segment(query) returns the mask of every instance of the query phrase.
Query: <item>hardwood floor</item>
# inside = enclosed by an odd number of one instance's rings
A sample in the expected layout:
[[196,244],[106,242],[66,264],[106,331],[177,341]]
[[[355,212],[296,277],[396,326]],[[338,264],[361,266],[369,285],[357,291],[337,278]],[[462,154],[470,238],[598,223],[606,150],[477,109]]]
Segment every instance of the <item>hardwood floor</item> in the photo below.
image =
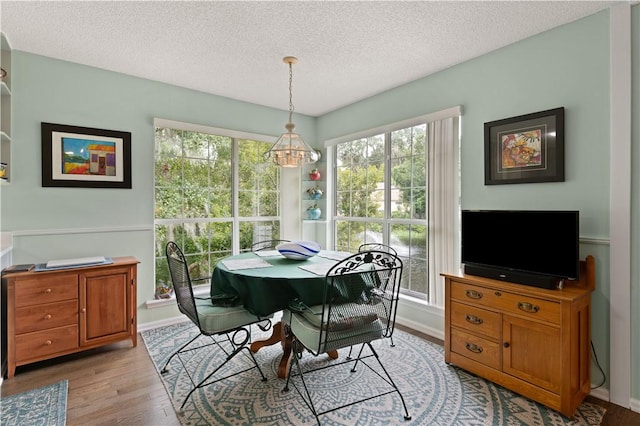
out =
[[89,351],[42,362],[18,368],[13,379],[3,381],[1,390],[3,396],[21,392],[67,379],[69,383],[67,406],[67,425],[148,425],[161,426],[180,425],[167,393],[139,336],[137,348],[132,348],[129,340]]
[[[0,390],[3,397],[67,379],[69,383],[67,415],[67,425],[141,425],[168,426],[180,424],[166,392],[140,337],[138,347],[131,348],[131,342],[121,342],[86,352],[59,358],[17,368],[14,379],[4,380]],[[588,401],[603,405],[607,410],[602,426],[640,426],[640,414],[621,407],[589,396]],[[441,341],[406,328],[397,327],[439,344]]]

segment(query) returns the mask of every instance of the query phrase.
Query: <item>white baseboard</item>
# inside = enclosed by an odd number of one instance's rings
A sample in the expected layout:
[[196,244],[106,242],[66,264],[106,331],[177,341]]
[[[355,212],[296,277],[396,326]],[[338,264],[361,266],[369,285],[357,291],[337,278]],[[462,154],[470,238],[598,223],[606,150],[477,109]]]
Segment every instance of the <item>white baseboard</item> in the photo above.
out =
[[609,390],[605,388],[599,387],[600,388],[593,389],[591,390],[590,395],[601,400],[609,402]]
[[404,317],[396,316],[396,323],[403,326],[407,327],[435,338],[442,340],[444,340],[444,335],[442,331],[431,327],[426,326],[424,323],[419,323]]
[[[602,387],[591,390],[590,395],[601,400],[605,401],[610,402],[610,394],[609,389],[603,388]],[[630,399],[630,407],[622,407],[627,408],[635,412],[640,413],[640,400],[636,399]]]
[[148,322],[138,325],[137,330],[139,332],[157,328],[181,323],[190,321],[187,317],[181,314],[178,316],[174,317],[160,320],[156,321]]

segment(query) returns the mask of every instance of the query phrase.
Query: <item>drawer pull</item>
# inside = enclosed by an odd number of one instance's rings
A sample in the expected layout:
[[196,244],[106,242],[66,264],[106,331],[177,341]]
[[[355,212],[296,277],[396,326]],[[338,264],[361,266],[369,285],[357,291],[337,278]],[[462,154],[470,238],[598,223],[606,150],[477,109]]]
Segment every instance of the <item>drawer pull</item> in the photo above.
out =
[[484,296],[483,295],[482,293],[475,290],[466,290],[466,296],[473,299],[480,299]]
[[45,320],[51,319],[52,317],[52,315],[50,314],[46,314],[44,317]]
[[46,343],[44,344],[48,345],[52,345],[52,341],[50,340],[48,340],[44,342]]
[[518,308],[523,311],[529,313],[536,313],[539,311],[540,307],[526,302],[518,302]]
[[483,348],[475,344],[471,343],[466,343],[465,345],[467,350],[477,354],[482,353],[483,349]]
[[465,320],[470,323],[475,325],[479,325],[483,323],[483,320],[480,318],[476,316],[472,315],[465,315]]
[[52,289],[50,288],[48,288],[44,290],[44,293],[51,293],[52,291]]

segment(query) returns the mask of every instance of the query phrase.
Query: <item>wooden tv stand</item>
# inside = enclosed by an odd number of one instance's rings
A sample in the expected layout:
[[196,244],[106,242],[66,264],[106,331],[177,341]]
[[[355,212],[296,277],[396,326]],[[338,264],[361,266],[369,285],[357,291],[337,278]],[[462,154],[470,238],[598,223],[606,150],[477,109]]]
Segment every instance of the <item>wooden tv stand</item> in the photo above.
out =
[[2,278],[2,293],[7,305],[2,307],[7,316],[3,320],[3,345],[7,352],[7,379],[14,376],[16,367],[109,344],[120,340],[131,339],[133,346],[137,345],[136,303],[137,289],[137,259],[133,257],[114,257],[111,264],[38,272],[31,271],[5,274]]
[[595,272],[594,257],[588,256],[581,264],[580,281],[566,281],[563,289],[545,289],[463,274],[441,274],[445,279],[445,362],[455,365],[571,417],[590,390],[591,354],[591,293],[595,287]]

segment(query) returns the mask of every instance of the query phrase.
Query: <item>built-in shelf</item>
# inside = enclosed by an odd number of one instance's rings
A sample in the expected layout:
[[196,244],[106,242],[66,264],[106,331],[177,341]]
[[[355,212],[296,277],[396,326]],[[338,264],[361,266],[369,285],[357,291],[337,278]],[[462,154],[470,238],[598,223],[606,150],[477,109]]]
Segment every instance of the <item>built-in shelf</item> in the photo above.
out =
[[12,110],[11,91],[11,78],[12,74],[11,63],[11,47],[4,33],[0,33],[0,65],[6,74],[0,82],[0,161],[3,167],[2,172],[4,176],[0,176],[0,185],[4,185],[10,182],[11,178],[11,147],[12,143],[11,132],[11,114]]

